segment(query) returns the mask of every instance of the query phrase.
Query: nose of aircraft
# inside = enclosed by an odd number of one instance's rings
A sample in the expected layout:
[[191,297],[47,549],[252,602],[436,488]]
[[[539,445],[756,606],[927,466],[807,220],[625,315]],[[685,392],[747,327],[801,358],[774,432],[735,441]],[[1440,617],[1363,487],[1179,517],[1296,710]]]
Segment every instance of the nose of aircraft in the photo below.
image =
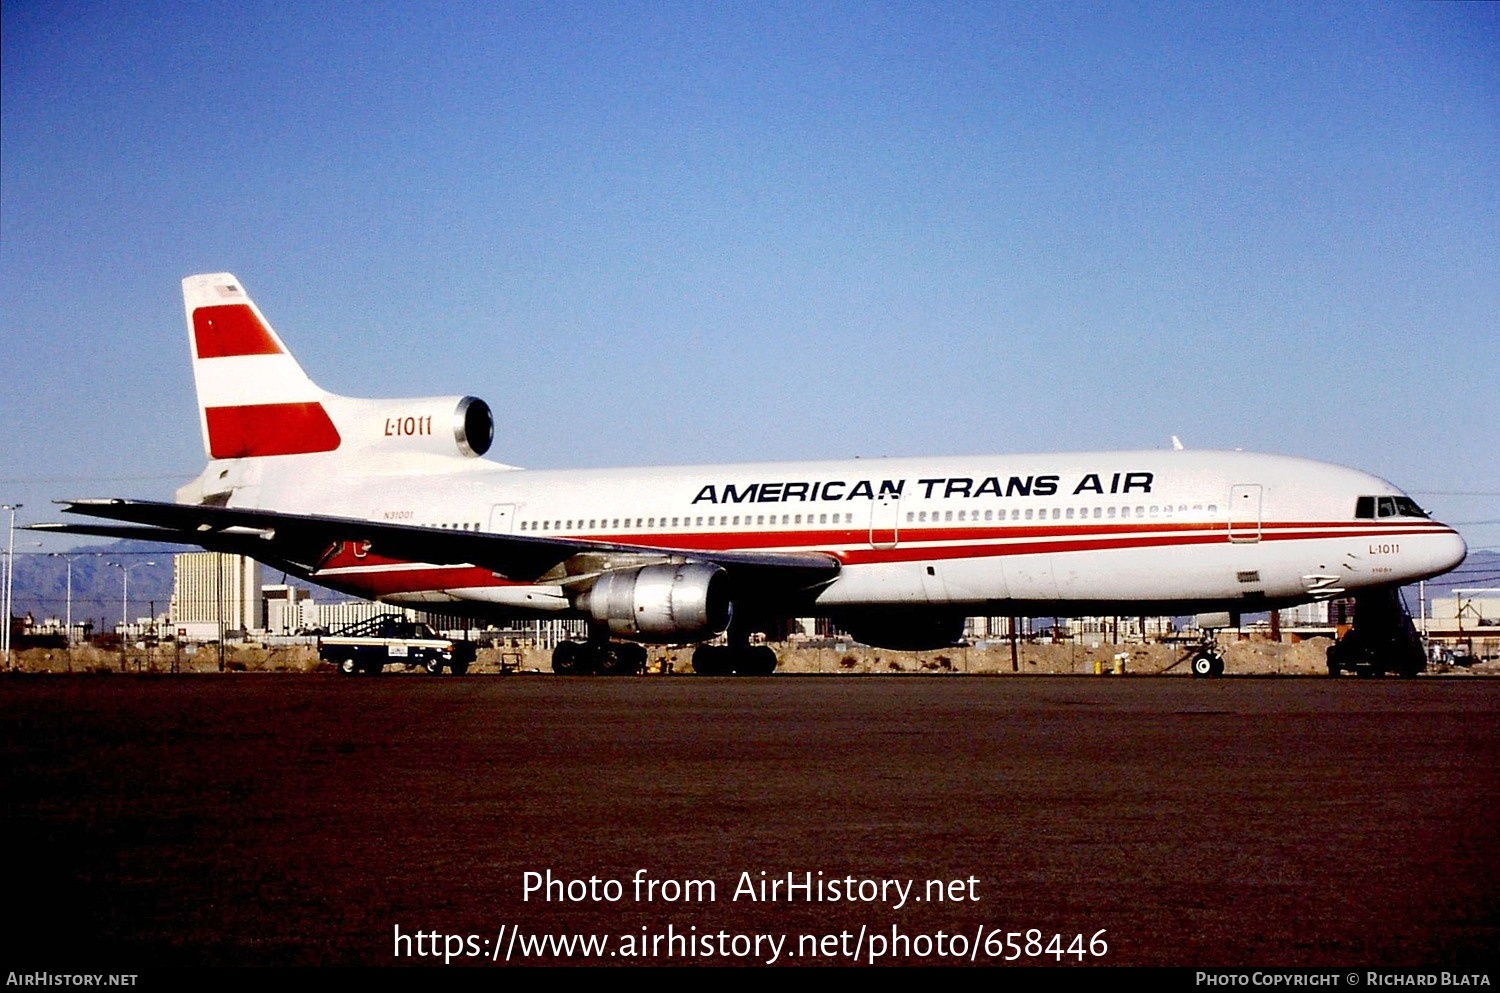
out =
[[1399,550],[1400,565],[1396,568],[1398,582],[1410,583],[1433,578],[1453,570],[1464,561],[1468,549],[1464,540],[1455,530],[1439,524],[1419,535],[1413,535],[1410,539],[1386,547]]
[[1455,568],[1463,562],[1467,554],[1467,546],[1462,537],[1456,532],[1452,532],[1446,537],[1447,542],[1439,547],[1438,554],[1442,571],[1446,572]]

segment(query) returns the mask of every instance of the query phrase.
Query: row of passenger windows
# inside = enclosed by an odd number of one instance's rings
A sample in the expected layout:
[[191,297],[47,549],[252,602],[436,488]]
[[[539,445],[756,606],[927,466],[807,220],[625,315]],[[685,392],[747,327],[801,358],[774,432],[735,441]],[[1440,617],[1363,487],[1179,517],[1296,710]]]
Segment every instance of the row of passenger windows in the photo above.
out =
[[[529,533],[608,529],[612,530],[654,528],[854,524],[854,513],[680,516],[674,517],[563,519],[521,522],[520,531]],[[1033,508],[1004,510],[908,511],[905,516],[905,523],[985,522],[1046,520],[1115,519],[1168,517],[1192,514],[1217,515],[1217,504],[1155,505]]]
[[[1167,517],[1189,513],[1213,515],[1217,513],[1217,505],[1181,505],[1150,505],[1068,508],[1050,507],[1050,519],[1055,520]],[[941,522],[957,522],[1040,520],[1049,519],[1049,508],[1012,508],[1007,519],[1006,510],[932,511],[930,517],[927,511],[907,511],[906,523]]]
[[[715,515],[690,517],[633,518],[585,519],[567,519],[521,522],[520,529],[525,532],[607,528],[706,527],[784,525],[824,524],[852,524],[854,515],[848,512],[828,514]],[[1050,508],[1051,520],[1143,518],[1207,512],[1210,516],[1218,513],[1216,504],[1166,505]],[[1012,508],[1007,510],[906,511],[905,523],[1049,520],[1049,508]],[[1382,497],[1364,496],[1357,499],[1355,518],[1403,516],[1426,518],[1428,514],[1407,497]],[[480,522],[439,523],[438,528],[468,531],[481,531]]]
[[705,527],[785,525],[794,524],[829,524],[853,524],[854,513],[817,514],[723,515],[667,517],[551,520],[522,522],[520,528],[522,532],[608,529],[633,529],[664,527]]

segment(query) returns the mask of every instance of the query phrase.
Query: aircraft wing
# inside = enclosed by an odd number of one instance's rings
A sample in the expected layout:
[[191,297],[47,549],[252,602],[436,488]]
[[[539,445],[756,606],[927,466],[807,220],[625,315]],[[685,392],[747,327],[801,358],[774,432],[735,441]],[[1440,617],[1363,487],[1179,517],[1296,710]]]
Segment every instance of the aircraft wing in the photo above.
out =
[[607,569],[634,562],[679,559],[714,563],[756,585],[768,583],[783,591],[803,590],[829,582],[839,574],[840,561],[830,554],[700,550],[606,542],[567,537],[547,537],[452,530],[323,515],[295,514],[267,510],[117,499],[63,500],[64,512],[122,523],[33,525],[33,529],[194,545],[212,550],[243,554],[279,566],[311,574],[345,542],[362,544],[369,553],[400,561],[477,566],[519,583],[540,580],[576,559],[583,567],[563,570],[580,580]]

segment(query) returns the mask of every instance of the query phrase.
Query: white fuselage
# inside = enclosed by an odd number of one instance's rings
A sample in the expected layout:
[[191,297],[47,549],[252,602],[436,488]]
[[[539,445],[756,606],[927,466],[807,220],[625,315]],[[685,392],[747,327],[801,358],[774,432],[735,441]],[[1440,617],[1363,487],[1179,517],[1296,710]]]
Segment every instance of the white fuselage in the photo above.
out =
[[[1403,496],[1392,484],[1360,471],[1298,458],[1223,451],[1136,451],[562,471],[520,470],[475,459],[430,457],[379,464],[332,462],[327,454],[214,464],[244,472],[230,504],[447,529],[586,539],[666,550],[822,552],[843,563],[838,578],[810,596],[808,608],[818,612],[897,605],[955,608],[967,613],[1031,615],[1260,609],[1403,583],[1442,573],[1463,560],[1465,545],[1452,529],[1414,513],[1356,517],[1358,498]],[[320,582],[396,603],[428,605],[472,601],[504,611],[563,612],[572,608],[561,584],[517,584],[472,566],[442,566],[341,555],[315,576]]]

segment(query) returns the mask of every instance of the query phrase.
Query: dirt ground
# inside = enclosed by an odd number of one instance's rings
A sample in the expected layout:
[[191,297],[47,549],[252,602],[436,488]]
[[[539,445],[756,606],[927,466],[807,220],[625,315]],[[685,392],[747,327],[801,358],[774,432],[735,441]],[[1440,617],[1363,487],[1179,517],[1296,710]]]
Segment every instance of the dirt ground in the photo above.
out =
[[[772,645],[779,657],[778,672],[798,674],[969,674],[973,675],[1042,674],[1116,675],[1117,664],[1123,675],[1189,675],[1185,646],[1130,643],[1065,644],[1025,643],[1019,645],[1014,671],[1008,643],[994,643],[981,648],[969,646],[915,653],[869,648],[852,644],[819,648],[788,643]],[[90,647],[16,652],[17,668],[25,672],[216,672],[221,667],[216,645],[179,650],[169,645],[146,651],[132,648],[123,661],[119,651],[103,651]],[[1251,639],[1222,642],[1228,675],[1326,675],[1326,652],[1331,640],[1316,638],[1294,643]],[[223,664],[227,671],[272,672],[332,672],[331,667],[318,662],[315,648],[304,646],[265,646],[251,644],[228,647]],[[494,674],[509,670],[550,673],[550,651],[525,647],[512,649],[482,648],[471,673]],[[653,674],[691,674],[692,647],[649,646],[648,669]],[[1500,676],[1500,662],[1487,662],[1470,667],[1430,666],[1427,675]],[[392,666],[386,672],[401,673],[403,668]]]

